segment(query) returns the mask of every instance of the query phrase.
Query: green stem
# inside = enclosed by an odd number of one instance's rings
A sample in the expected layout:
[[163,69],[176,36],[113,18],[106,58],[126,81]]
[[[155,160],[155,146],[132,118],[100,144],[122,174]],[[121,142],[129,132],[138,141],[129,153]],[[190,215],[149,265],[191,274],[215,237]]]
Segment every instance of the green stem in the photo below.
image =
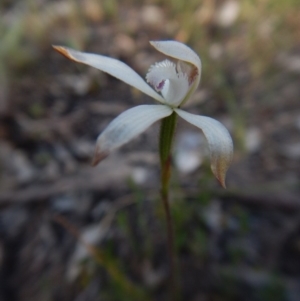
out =
[[168,254],[170,262],[170,296],[171,300],[176,300],[177,298],[176,294],[177,290],[177,286],[175,274],[176,270],[176,258],[174,244],[174,235],[173,226],[170,208],[169,201],[169,184],[171,172],[171,152],[177,119],[177,115],[174,113],[168,117],[164,118],[161,125],[159,146],[160,152],[161,174],[161,196],[163,204],[166,217],[167,229],[167,234]]

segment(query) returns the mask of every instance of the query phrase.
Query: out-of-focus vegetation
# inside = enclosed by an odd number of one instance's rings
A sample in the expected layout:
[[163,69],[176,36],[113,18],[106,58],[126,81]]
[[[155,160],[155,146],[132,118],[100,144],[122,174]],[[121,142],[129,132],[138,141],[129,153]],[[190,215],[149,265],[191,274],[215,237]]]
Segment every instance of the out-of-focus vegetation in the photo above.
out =
[[[277,264],[285,249],[274,241],[274,253],[271,248],[265,251],[265,241],[259,242],[257,237],[268,239],[268,234],[275,229],[282,235],[282,243],[287,236],[297,242],[287,252],[299,260],[299,238],[295,216],[292,223],[288,224],[289,216],[280,217],[278,212],[246,207],[248,192],[263,193],[252,201],[264,204],[260,197],[272,202],[277,194],[299,187],[297,164],[300,156],[293,152],[273,151],[278,142],[280,148],[290,132],[278,133],[273,130],[276,126],[284,128],[288,123],[290,114],[297,111],[300,95],[296,89],[300,72],[300,0],[244,0],[240,1],[194,0],[155,0],[149,1],[127,0],[94,0],[36,1],[24,0],[20,1],[1,1],[0,9],[0,115],[27,118],[34,121],[44,118],[47,107],[40,99],[33,101],[26,95],[16,100],[11,96],[22,79],[30,77],[37,86],[30,87],[38,90],[40,82],[34,71],[39,70],[38,76],[51,72],[56,74],[61,68],[48,63],[48,58],[53,62],[51,44],[60,44],[119,57],[142,71],[152,63],[138,53],[153,55],[145,41],[153,39],[177,39],[189,45],[200,55],[203,66],[201,86],[190,106],[200,108],[204,115],[217,114],[224,119],[235,140],[235,153],[234,164],[228,175],[229,192],[220,192],[212,180],[211,171],[205,164],[195,173],[184,178],[180,171],[175,171],[172,187],[173,192],[172,211],[175,223],[177,251],[181,262],[180,277],[186,300],[241,300],[237,291],[240,279],[248,283],[246,300],[298,300],[287,295],[287,287],[295,287],[291,274],[300,275],[289,265],[280,268]],[[93,259],[83,259],[75,287],[66,286],[76,292],[91,288],[104,269],[108,276],[102,282],[101,294],[108,300],[164,300],[165,275],[164,218],[162,209],[152,188],[147,191],[130,181],[126,185],[130,201],[126,206],[113,210],[114,231],[100,247],[90,250]],[[0,134],[1,138],[17,148],[26,148],[26,139],[37,141],[47,130],[47,124],[41,129],[33,123],[31,131],[22,141],[11,142],[9,136]],[[260,139],[260,149],[254,151],[248,140],[249,128],[265,130]],[[46,296],[51,289],[51,276],[44,275],[37,283],[38,296]],[[29,147],[28,156],[39,166],[45,165],[52,160],[46,148],[35,157]],[[92,95],[85,98],[99,98],[95,91],[101,91],[106,98],[112,97],[104,92],[105,78],[96,88],[91,84],[88,90]],[[89,223],[93,218],[89,216],[81,219],[79,227]],[[225,202],[235,198],[244,200],[244,204]],[[277,276],[286,269],[292,272],[286,277]],[[299,141],[299,131],[293,128],[296,134],[290,140]],[[61,59],[62,68],[72,68]],[[273,256],[264,262],[264,252]],[[87,109],[88,114],[93,115],[94,106]],[[132,91],[131,97],[135,103],[136,91]],[[73,93],[64,99],[80,97]],[[208,269],[210,280],[203,277]],[[213,293],[207,292],[206,287],[215,289]],[[274,138],[273,145],[267,142],[270,137]],[[253,241],[260,247],[251,249]],[[77,66],[73,70],[88,70]],[[287,161],[285,156],[290,154],[292,159]],[[295,214],[300,210],[296,203]],[[228,236],[236,238],[232,243]],[[99,41],[100,30],[103,40]],[[86,158],[78,158],[85,163]],[[287,104],[285,97],[291,99]],[[269,219],[263,219],[270,213]],[[56,300],[49,297],[44,300]],[[109,118],[115,111],[110,111]],[[226,199],[221,204],[220,198]],[[247,269],[250,265],[251,274]]]
[[[149,22],[155,27],[156,33],[163,32],[166,38],[174,38],[188,44],[200,53],[203,64],[203,86],[210,86],[225,103],[235,123],[234,129],[237,146],[243,148],[245,106],[241,107],[239,99],[226,73],[233,62],[243,67],[249,74],[249,85],[259,81],[266,91],[264,102],[268,102],[275,90],[276,77],[280,76],[276,61],[281,56],[288,52],[293,51],[300,38],[300,32],[299,1],[293,0],[282,1],[276,0],[212,1],[208,0],[187,2],[182,0],[162,1],[142,1],[88,0],[69,1],[39,1],[5,2],[1,4],[2,17],[0,21],[0,31],[2,38],[0,48],[1,103],[2,110],[7,106],[7,100],[11,79],[19,74],[19,70],[30,67],[53,42],[60,42],[76,48],[83,49],[96,38],[93,33],[94,28],[103,24],[112,24],[117,27],[119,32],[134,36],[139,33],[133,32],[135,25],[122,24],[122,12],[125,7],[134,6],[141,10],[146,5],[157,5],[164,13],[162,21],[160,16],[150,16],[157,11],[150,12]],[[156,17],[159,24],[155,25]]]

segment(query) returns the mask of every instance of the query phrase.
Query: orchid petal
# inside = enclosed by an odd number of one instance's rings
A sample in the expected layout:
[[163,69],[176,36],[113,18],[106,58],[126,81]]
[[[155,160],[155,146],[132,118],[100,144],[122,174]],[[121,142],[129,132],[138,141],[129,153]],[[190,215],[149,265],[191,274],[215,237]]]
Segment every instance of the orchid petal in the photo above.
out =
[[184,73],[176,71],[176,65],[172,62],[168,60],[164,60],[151,66],[146,76],[146,81],[154,87],[156,91],[160,91],[166,101],[166,103],[172,106],[178,106],[184,98],[187,93],[189,89],[189,83],[187,75]]
[[72,60],[81,63],[94,67],[115,77],[132,86],[160,102],[165,103],[165,100],[148,85],[141,76],[137,74],[134,70],[124,63],[118,60],[108,57],[100,55],[88,53],[77,51],[67,47],[57,46],[53,46],[55,50],[56,50],[63,55]]
[[164,105],[141,105],[125,111],[115,118],[99,136],[97,140],[95,153],[94,158],[92,164],[94,166],[96,165],[107,156],[108,156],[110,152],[128,142],[132,139],[146,130],[150,126],[155,122],[159,120],[172,114],[173,110],[169,107]]
[[183,61],[187,62],[195,66],[198,70],[198,75],[200,81],[201,65],[201,61],[199,57],[191,48],[184,44],[177,41],[152,41],[149,43],[159,51],[168,56]]
[[230,135],[228,131],[221,123],[214,119],[208,117],[191,114],[179,109],[174,109],[177,114],[188,122],[194,125],[202,130],[208,142],[210,152],[211,162],[211,168],[216,178],[220,181],[221,185],[225,188],[225,178],[226,172],[232,160],[233,152],[233,143]]
[[184,44],[177,41],[152,41],[149,43],[159,51],[168,56],[191,64],[197,68],[190,71],[189,79],[193,82],[188,92],[183,100],[181,104],[182,105],[187,101],[194,92],[198,86],[200,81],[201,73],[201,61],[199,57],[191,48]]

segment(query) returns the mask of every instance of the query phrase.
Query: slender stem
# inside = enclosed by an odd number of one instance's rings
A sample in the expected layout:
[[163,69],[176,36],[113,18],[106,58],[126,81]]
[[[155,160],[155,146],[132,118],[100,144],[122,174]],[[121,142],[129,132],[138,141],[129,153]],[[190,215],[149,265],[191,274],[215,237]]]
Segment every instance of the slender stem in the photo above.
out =
[[[162,189],[161,192],[161,196],[164,208],[166,218],[167,230],[167,241],[168,253],[170,268],[170,290],[171,300],[175,300],[176,298],[177,285],[176,282],[176,257],[174,245],[174,235],[172,218],[170,209],[169,200],[169,196],[168,189],[166,190]],[[170,164],[165,164],[168,165]]]
[[170,262],[170,297],[172,301],[176,300],[177,298],[176,294],[177,290],[176,275],[176,257],[174,245],[174,236],[173,225],[170,208],[169,201],[169,183],[171,172],[171,152],[173,140],[176,124],[177,119],[175,113],[174,113],[168,117],[167,117],[162,120],[160,135],[160,151],[161,173],[161,196],[163,204],[166,217],[167,231],[167,235],[168,255]]
[[160,133],[159,149],[160,151],[160,161],[162,167],[166,162],[169,159],[173,141],[176,126],[177,118],[177,114],[173,112],[171,115],[163,119],[161,124]]

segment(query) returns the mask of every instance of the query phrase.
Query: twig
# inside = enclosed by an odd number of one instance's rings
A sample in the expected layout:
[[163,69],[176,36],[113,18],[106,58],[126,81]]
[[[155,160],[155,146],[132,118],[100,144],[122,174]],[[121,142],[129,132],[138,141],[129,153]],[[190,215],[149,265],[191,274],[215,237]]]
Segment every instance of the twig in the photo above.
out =
[[[90,255],[94,260],[105,268],[114,281],[118,283],[122,286],[124,290],[137,300],[150,300],[146,294],[139,288],[134,285],[134,283],[127,279],[126,275],[122,274],[122,272],[116,267],[115,263],[110,260],[101,250],[86,242],[82,237],[78,229],[72,224],[64,217],[60,215],[56,215],[53,219],[75,237],[86,249]],[[104,223],[111,222],[117,210],[118,210],[125,206],[132,204],[132,200],[127,198],[125,201],[119,202],[117,205],[105,221]]]

